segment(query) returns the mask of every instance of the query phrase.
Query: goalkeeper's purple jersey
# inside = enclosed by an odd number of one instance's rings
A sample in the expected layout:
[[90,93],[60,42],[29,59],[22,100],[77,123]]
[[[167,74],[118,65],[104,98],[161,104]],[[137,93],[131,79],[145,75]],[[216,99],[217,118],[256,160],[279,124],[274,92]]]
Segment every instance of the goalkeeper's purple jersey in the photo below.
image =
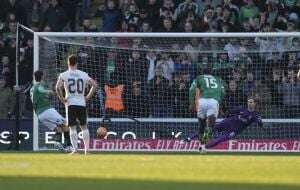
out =
[[225,123],[231,127],[229,128],[241,129],[245,128],[254,123],[259,124],[257,125],[262,125],[262,121],[260,113],[259,113],[255,111],[252,112],[245,108],[239,108],[241,109],[237,109],[230,111],[228,117],[221,122],[220,124],[222,123],[226,124]]

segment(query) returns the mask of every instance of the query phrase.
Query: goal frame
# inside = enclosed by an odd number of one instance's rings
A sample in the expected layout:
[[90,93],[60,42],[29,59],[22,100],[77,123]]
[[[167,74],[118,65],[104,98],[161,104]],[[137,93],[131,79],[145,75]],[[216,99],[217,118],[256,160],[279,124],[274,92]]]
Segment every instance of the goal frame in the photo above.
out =
[[[300,37],[300,32],[282,32],[278,33],[274,32],[260,33],[124,33],[118,32],[114,33],[102,32],[92,32],[94,33],[86,32],[34,32],[34,36],[33,43],[34,47],[33,54],[34,52],[33,59],[34,57],[33,64],[34,71],[39,69],[39,38],[56,37],[118,37],[136,37],[151,38],[155,37],[184,38],[210,38],[227,38],[234,37],[238,38],[255,37]],[[193,118],[186,118],[182,119],[178,118],[161,118],[157,119],[155,118],[136,118],[141,122],[156,122],[154,121],[163,122],[197,122],[197,119]],[[39,123],[36,114],[34,114],[33,119],[33,151],[40,151],[39,144]],[[276,119],[263,119],[263,122],[282,123],[300,123],[300,119],[284,119],[278,118]],[[263,151],[266,152],[298,152],[300,151],[283,150],[281,151]],[[262,152],[260,151],[235,151],[225,150],[225,152]],[[101,118],[91,118],[87,121],[101,121]],[[111,121],[120,121],[125,120],[120,118],[116,118]],[[124,151],[122,150],[115,150],[118,151]],[[216,151],[215,149],[210,151]],[[218,149],[217,152],[221,152]],[[158,149],[154,151],[159,151]]]

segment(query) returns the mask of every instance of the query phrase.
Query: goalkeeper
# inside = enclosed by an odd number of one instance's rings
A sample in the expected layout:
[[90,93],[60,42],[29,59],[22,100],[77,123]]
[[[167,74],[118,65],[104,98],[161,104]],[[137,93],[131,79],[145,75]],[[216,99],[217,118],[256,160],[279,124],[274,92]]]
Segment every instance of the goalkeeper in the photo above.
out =
[[[221,78],[208,74],[211,70],[205,68],[204,75],[200,75],[195,79],[191,85],[189,92],[189,96],[190,110],[197,111],[197,116],[199,120],[199,134],[195,135],[201,139],[199,139],[201,143],[200,151],[204,151],[206,143],[211,133],[211,129],[212,129],[218,116],[219,112],[219,105],[225,93],[223,82]],[[189,141],[196,136],[187,139],[185,140]]]
[[209,141],[205,146],[205,148],[211,148],[222,142],[226,141],[234,137],[238,134],[242,132],[244,130],[250,125],[255,123],[262,127],[262,122],[260,114],[256,111],[256,106],[257,102],[258,101],[251,97],[249,98],[248,99],[248,106],[247,108],[243,108],[237,109],[230,111],[227,117],[219,123],[216,124],[213,129],[214,132],[222,132],[222,135],[219,136]]
[[[43,72],[41,71],[35,71],[34,74],[34,83],[31,89],[30,90],[30,94],[33,106],[33,108],[40,122],[42,123],[51,130],[55,131],[56,133],[55,137],[57,149],[69,151],[68,150],[68,146],[69,148],[71,144],[70,141],[69,130],[65,123],[66,121],[53,107],[52,108],[48,99],[48,96],[54,94],[54,92],[50,90],[46,90],[43,85]],[[65,149],[61,143],[61,134],[64,133],[66,147]]]

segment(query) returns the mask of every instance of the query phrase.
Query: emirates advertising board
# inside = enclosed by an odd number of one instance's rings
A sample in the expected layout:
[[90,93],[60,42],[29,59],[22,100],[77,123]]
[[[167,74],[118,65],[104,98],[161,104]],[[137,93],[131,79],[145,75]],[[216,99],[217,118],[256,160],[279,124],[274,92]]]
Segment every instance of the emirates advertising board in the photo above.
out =
[[[100,139],[96,137],[96,131],[99,126],[99,122],[90,122],[89,127],[91,135],[90,148],[95,151],[182,151],[198,151],[199,147],[199,140],[193,140],[188,143],[181,141],[187,136],[194,135],[197,131],[197,123],[191,122],[178,123],[170,122],[141,122],[137,123],[133,122],[111,122],[108,128],[108,133],[105,139]],[[281,152],[300,152],[300,127],[285,123],[281,123],[279,129],[277,123],[275,128],[272,123],[267,125],[269,128],[262,130],[256,127],[250,128],[236,138],[220,144],[212,149],[215,151],[238,151]],[[12,134],[15,124],[13,120],[0,120],[0,150],[6,150],[12,147]],[[23,138],[19,141],[21,150],[32,150],[33,146],[33,124],[32,120],[26,120],[20,122],[20,133]],[[55,134],[51,131],[47,131],[45,127],[39,125],[39,147],[42,149],[52,149],[54,142],[53,138]],[[83,143],[79,139],[79,143],[83,148]],[[83,135],[79,132],[79,138]],[[283,136],[282,133],[288,133]],[[280,129],[280,131],[275,131]]]

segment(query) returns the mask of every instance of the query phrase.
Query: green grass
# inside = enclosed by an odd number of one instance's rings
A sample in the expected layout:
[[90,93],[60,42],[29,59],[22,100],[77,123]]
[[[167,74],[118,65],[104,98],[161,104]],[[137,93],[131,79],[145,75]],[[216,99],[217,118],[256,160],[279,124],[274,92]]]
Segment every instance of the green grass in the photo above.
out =
[[162,154],[104,153],[92,154],[87,156],[81,155],[70,155],[55,153],[6,153],[0,153],[0,190],[54,190],[58,189],[69,190],[79,190],[83,189],[88,190],[110,189],[133,190],[168,189],[173,190],[182,189],[187,190],[194,189],[217,190],[300,190],[300,159],[299,154],[249,154],[209,154],[205,155],[193,154]]

